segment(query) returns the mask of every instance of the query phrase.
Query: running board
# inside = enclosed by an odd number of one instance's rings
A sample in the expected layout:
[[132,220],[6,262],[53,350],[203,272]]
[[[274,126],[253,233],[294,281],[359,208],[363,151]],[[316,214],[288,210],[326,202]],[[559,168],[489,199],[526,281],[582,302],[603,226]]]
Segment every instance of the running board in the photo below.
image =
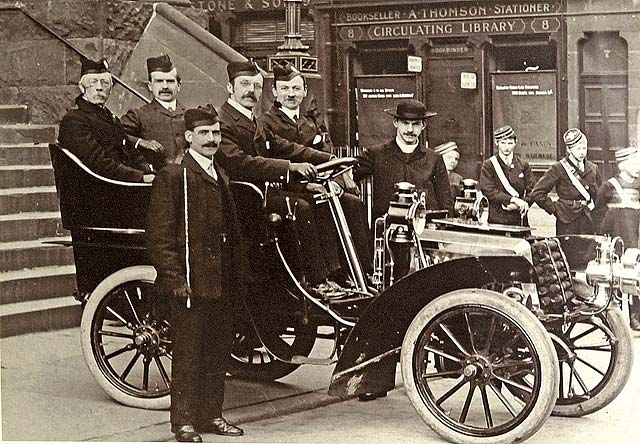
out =
[[301,364],[320,365],[327,366],[337,362],[337,359],[327,358],[312,358],[299,355],[293,355],[290,361],[293,364]]

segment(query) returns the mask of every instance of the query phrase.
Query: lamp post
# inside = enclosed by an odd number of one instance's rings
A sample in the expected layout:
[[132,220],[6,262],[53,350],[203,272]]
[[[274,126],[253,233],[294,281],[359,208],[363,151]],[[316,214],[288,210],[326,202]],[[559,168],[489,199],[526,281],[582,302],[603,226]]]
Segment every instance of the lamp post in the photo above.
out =
[[284,61],[291,63],[299,71],[306,74],[318,74],[318,59],[310,55],[307,51],[310,48],[302,43],[302,36],[300,32],[301,18],[301,5],[304,0],[284,0],[286,9],[285,14],[286,32],[284,44],[278,47],[278,52],[274,55],[269,57],[269,70],[272,71],[274,64]]

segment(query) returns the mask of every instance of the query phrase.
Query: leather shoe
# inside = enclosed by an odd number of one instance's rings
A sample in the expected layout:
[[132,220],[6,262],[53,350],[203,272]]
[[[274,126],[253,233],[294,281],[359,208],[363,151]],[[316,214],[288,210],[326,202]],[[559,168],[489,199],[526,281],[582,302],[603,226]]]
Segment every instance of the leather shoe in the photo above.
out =
[[225,436],[242,436],[245,432],[240,428],[228,423],[225,418],[221,417],[217,417],[204,422],[204,423],[199,424],[198,430],[205,433],[212,433]]
[[364,402],[370,401],[379,398],[385,397],[387,396],[387,392],[379,392],[375,393],[365,393],[358,395],[359,401]]
[[201,443],[203,438],[197,433],[192,425],[182,425],[175,427],[175,437],[176,441],[181,442],[186,442]]

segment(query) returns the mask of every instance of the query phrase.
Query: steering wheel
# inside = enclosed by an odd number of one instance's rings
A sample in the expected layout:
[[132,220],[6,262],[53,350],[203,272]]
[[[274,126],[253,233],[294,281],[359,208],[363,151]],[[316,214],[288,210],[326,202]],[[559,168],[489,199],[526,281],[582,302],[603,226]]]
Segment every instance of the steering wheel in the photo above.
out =
[[339,176],[352,169],[359,164],[359,160],[354,157],[341,157],[316,165],[316,169],[318,174],[314,182],[321,182],[329,180]]

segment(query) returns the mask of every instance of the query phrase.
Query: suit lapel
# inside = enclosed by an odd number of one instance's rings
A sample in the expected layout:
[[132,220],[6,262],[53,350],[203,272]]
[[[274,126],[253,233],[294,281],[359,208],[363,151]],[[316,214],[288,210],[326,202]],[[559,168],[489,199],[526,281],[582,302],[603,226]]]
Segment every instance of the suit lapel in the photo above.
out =
[[[194,158],[187,152],[183,159],[183,163],[187,169],[197,174],[198,174],[208,182],[218,187],[218,182],[203,169],[198,162],[196,162]],[[218,170],[216,167],[216,173]]]

